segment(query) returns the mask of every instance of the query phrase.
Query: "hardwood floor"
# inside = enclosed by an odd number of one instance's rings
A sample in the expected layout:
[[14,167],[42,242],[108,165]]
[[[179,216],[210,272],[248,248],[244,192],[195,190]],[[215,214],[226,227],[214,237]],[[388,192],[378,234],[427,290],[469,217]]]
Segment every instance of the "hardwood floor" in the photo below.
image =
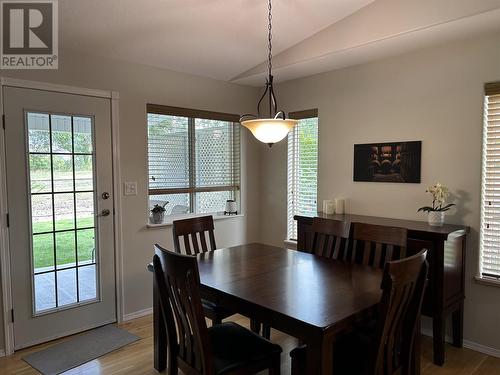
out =
[[[153,369],[152,358],[152,316],[146,316],[119,325],[128,331],[141,337],[141,340],[81,366],[65,373],[69,375],[82,374],[133,374],[141,375],[158,373]],[[447,360],[444,367],[439,367],[432,364],[432,343],[430,338],[424,336],[422,351],[422,375],[491,375],[500,374],[500,359],[467,349],[460,349],[450,346],[446,347]],[[14,356],[0,358],[0,374],[38,374],[38,372],[25,363],[21,358],[25,355],[66,339],[60,340],[26,349],[16,352]],[[283,350],[282,359],[282,374],[290,374],[289,351],[297,345],[296,339],[273,329],[271,339],[282,346]],[[235,316],[231,319],[245,326],[249,327],[249,322],[245,317]]]

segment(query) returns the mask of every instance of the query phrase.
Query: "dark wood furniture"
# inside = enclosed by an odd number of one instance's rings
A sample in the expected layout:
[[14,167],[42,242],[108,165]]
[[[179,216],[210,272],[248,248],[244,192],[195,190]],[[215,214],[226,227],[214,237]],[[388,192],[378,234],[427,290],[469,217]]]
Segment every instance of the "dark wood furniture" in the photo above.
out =
[[322,213],[312,213],[308,215],[295,216],[298,226],[298,249],[310,249],[313,240],[312,223],[314,217],[353,223],[361,223],[406,228],[408,237],[407,244],[407,255],[415,254],[424,248],[428,249],[429,275],[429,282],[424,297],[422,314],[433,318],[433,336],[434,364],[444,365],[445,353],[445,321],[448,316],[452,315],[453,337],[453,344],[458,347],[463,347],[463,307],[465,295],[464,289],[465,271],[466,241],[469,227],[457,225],[446,224],[441,227],[430,226],[425,222],[348,214],[344,215],[326,215]]
[[347,253],[347,248],[350,231],[350,223],[342,221],[329,220],[321,218],[313,218],[312,225],[313,238],[312,245],[310,249],[313,254],[335,259],[343,260]]
[[[420,366],[420,362],[417,358],[414,345],[416,333],[419,326],[420,313],[428,271],[426,256],[427,251],[424,250],[417,254],[397,261],[391,261],[385,264],[381,288],[383,292],[379,308],[379,318],[373,328],[369,327],[350,333],[336,341],[333,353],[334,363],[334,374],[359,375],[373,374],[384,375],[404,375],[413,374],[418,371],[415,367]],[[306,346],[302,346],[291,351],[290,355],[292,359],[292,375],[301,375],[306,374]]]
[[159,290],[160,304],[163,313],[162,317],[167,330],[168,348],[171,356],[170,373],[176,374],[179,367],[186,374],[212,375],[219,374],[252,374],[269,368],[269,374],[280,375],[280,355],[282,351],[281,347],[269,341],[233,322],[228,322],[207,328],[200,296],[200,281],[196,257],[170,252],[156,245],[153,263],[155,280]]
[[[172,232],[175,251],[180,254],[195,255],[204,252],[216,250],[216,245],[214,231],[214,224],[212,216],[205,216],[173,221]],[[222,323],[223,319],[233,315],[233,313],[221,306],[206,300],[202,300],[204,315],[211,320],[213,325]],[[183,238],[184,252],[181,245],[180,238]],[[207,235],[208,237],[208,245],[207,242]]]
[[407,234],[407,229],[403,228],[360,223],[354,223],[352,226],[353,235],[352,236],[352,250],[349,260],[354,263],[362,264],[383,269],[386,262],[403,258],[406,254]]
[[[195,255],[201,252],[211,251],[216,249],[213,216],[205,216],[203,217],[197,217],[173,221],[172,229],[174,246],[175,251],[180,254],[184,253],[188,255]],[[181,236],[183,238],[184,252],[182,250],[181,244],[179,240]],[[207,247],[207,234],[209,242]]]
[[[382,277],[382,270],[360,265],[345,263],[305,253],[259,244],[248,244],[200,254],[197,256],[201,282],[201,295],[206,299],[223,305],[271,325],[277,329],[300,339],[311,349],[307,351],[307,374],[332,374],[332,359],[330,350],[336,335],[350,328],[356,322],[374,313],[381,296],[380,284]],[[157,323],[161,314],[159,304],[155,303],[154,319],[155,323],[155,367],[159,372],[165,368],[166,359],[164,355],[166,346],[165,329],[161,322]]]

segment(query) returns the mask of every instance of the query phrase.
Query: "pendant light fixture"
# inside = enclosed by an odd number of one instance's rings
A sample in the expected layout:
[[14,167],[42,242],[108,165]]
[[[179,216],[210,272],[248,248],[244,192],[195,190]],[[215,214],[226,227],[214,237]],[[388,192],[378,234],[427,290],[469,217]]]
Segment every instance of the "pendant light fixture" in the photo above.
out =
[[[286,119],[284,111],[278,109],[273,87],[272,62],[272,5],[271,0],[269,0],[268,11],[268,76],[266,80],[265,90],[258,103],[257,108],[257,116],[252,114],[245,114],[240,117],[240,123],[251,131],[258,140],[271,146],[285,138],[290,130],[297,124],[298,120]],[[269,118],[262,117],[260,107],[267,95],[268,98],[269,112]]]

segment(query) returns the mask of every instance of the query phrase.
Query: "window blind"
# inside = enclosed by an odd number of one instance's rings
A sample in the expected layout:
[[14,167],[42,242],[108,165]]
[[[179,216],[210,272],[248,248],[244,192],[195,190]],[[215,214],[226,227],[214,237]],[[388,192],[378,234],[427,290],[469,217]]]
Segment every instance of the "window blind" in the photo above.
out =
[[482,277],[493,278],[500,279],[500,83],[494,83],[485,85],[484,118],[483,141],[482,174],[482,195],[480,247],[481,249],[480,266],[480,272]]
[[304,214],[310,212],[316,212],[317,208],[317,183],[318,161],[318,123],[317,110],[310,110],[300,112],[290,113],[291,118],[299,119],[298,123],[290,132],[288,136],[287,189],[287,239],[297,239],[297,226],[294,216],[300,214]]
[[223,211],[227,199],[236,199],[240,186],[240,126],[232,120],[237,118],[231,115],[200,111],[154,105],[148,105],[148,148],[150,205],[168,201],[167,214],[180,213],[179,207],[184,207],[187,212],[207,213]]

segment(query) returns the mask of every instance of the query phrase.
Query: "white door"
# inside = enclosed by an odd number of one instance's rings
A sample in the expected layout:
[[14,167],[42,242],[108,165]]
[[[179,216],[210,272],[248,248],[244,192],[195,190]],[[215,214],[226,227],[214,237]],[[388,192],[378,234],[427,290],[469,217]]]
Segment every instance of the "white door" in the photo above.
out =
[[4,87],[3,94],[4,100],[8,204],[15,350],[111,322],[116,321],[112,184],[112,161],[110,99],[59,93],[24,88]]

